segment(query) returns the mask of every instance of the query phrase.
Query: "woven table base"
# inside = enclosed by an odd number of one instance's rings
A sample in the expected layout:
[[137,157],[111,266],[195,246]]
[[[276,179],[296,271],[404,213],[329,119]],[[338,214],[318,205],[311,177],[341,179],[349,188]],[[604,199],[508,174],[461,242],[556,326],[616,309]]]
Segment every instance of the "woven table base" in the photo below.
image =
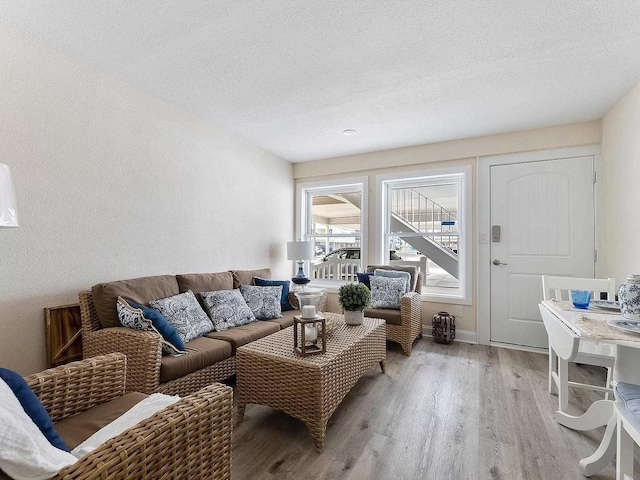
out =
[[[316,451],[321,452],[324,446],[327,422],[342,400],[363,374],[378,363],[384,373],[386,353],[386,332],[384,320],[365,318],[363,324],[356,326],[342,325],[327,339],[327,353],[303,357],[293,349],[293,326],[237,349],[237,378],[238,422],[242,421],[247,403],[266,405],[278,409],[304,422],[308,426]],[[325,316],[341,316],[337,314],[324,313]]]

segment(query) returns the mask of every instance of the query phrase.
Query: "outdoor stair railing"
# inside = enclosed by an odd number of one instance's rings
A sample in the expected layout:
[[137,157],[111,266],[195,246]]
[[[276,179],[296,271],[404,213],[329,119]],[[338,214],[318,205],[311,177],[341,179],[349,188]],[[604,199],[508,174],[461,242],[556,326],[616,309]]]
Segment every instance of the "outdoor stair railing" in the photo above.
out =
[[457,255],[458,239],[457,234],[447,234],[447,230],[451,230],[451,226],[443,225],[443,222],[457,222],[456,214],[450,211],[419,192],[412,187],[393,190],[391,212],[417,232],[426,232],[424,237]]

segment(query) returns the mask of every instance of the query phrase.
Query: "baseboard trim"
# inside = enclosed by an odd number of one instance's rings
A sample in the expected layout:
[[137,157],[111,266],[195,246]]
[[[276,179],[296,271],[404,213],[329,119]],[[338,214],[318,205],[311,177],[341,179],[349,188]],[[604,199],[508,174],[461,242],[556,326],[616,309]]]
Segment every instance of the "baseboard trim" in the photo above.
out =
[[[473,331],[469,331],[456,329],[456,337],[453,342],[457,342],[473,344],[477,344],[477,332]],[[432,326],[423,325],[423,336],[432,337]]]
[[519,345],[511,344],[496,342],[491,342],[489,346],[495,347],[517,350],[548,355],[548,348],[542,348],[530,347]]

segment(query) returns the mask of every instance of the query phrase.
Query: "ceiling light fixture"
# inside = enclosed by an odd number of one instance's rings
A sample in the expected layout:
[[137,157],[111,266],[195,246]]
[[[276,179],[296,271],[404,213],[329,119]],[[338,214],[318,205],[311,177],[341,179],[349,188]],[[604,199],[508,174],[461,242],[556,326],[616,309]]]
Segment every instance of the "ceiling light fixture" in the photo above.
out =
[[357,133],[357,131],[353,129],[347,129],[343,131],[343,135],[348,136],[355,136]]

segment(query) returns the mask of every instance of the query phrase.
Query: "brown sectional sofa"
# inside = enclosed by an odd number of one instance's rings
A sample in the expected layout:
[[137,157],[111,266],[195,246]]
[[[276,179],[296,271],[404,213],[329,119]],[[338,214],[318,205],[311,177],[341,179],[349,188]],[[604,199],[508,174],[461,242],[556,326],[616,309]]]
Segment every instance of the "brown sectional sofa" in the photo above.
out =
[[[180,356],[162,355],[160,336],[152,332],[144,332],[122,327],[118,320],[116,305],[118,295],[141,304],[192,290],[196,295],[207,291],[228,290],[253,283],[254,277],[271,278],[271,271],[267,268],[258,270],[229,271],[225,272],[154,276],[103,283],[93,286],[91,291],[84,291],[79,294],[82,319],[83,351],[84,358],[116,352],[124,353],[128,359],[127,392],[151,393],[156,392],[178,395],[188,395],[214,382],[223,380],[235,374],[235,352],[238,347],[292,325],[294,315],[299,314],[298,310],[284,311],[279,319],[259,321],[220,332],[210,332],[185,344],[187,354]],[[326,295],[321,302],[320,309],[324,309]]]

